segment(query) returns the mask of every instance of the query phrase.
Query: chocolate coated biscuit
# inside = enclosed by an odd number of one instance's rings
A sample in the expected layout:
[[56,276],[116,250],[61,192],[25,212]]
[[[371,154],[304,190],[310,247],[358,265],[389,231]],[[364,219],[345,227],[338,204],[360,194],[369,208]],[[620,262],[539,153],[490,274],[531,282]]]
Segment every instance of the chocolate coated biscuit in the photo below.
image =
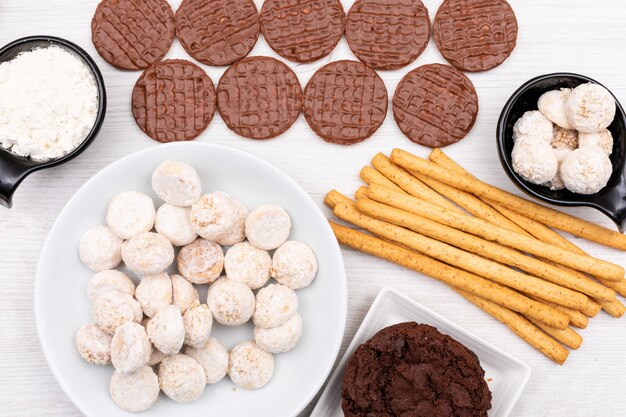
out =
[[260,27],[258,10],[252,0],[183,0],[176,13],[175,19],[176,25],[176,34],[187,53],[197,60],[207,65],[222,66],[231,64],[247,56],[256,43],[259,35]]
[[388,107],[388,95],[383,81],[374,70],[363,63],[356,61],[343,60],[330,63],[318,70],[309,81],[305,89],[304,110],[305,118],[314,132],[327,142],[345,145],[355,144],[368,138],[378,129],[385,119]]
[[134,88],[132,96],[132,109],[134,118],[141,129],[150,137],[160,142],[168,142],[192,140],[198,136],[206,129],[213,117],[215,110],[215,91],[212,81],[203,69],[188,61],[176,59],[162,61],[149,68],[141,75]]
[[265,0],[261,12],[261,29],[266,40],[272,49],[281,56],[289,60],[302,63],[314,61],[331,53],[343,35],[345,23],[345,13],[339,0]]
[[430,38],[430,22],[427,9],[420,0],[357,0],[351,8],[347,16],[346,29],[346,37],[349,47],[360,60],[375,69],[384,70],[398,69],[414,61],[425,49]]
[[506,0],[445,0],[439,8],[434,21],[434,36],[437,47],[449,63],[461,70],[470,72],[483,71],[496,67],[506,60],[515,48],[518,30],[517,20],[511,7]]
[[474,125],[478,111],[478,98],[472,82],[462,73],[451,66],[439,64],[429,64],[417,68],[409,73],[401,80],[396,89],[392,105],[394,117],[401,131],[412,141],[432,148],[445,146],[455,143],[464,138]]
[[175,32],[173,11],[166,0],[103,0],[98,6],[91,23],[92,35],[92,41],[98,53],[110,64],[122,70],[132,70],[145,69],[162,58],[168,51],[173,41]]
[[229,128],[239,135],[254,139],[268,139],[276,137],[286,131],[297,119],[302,109],[302,90],[296,74],[285,64],[273,58],[267,57],[251,57],[242,60],[231,66],[223,75],[218,85],[217,92],[218,111]]

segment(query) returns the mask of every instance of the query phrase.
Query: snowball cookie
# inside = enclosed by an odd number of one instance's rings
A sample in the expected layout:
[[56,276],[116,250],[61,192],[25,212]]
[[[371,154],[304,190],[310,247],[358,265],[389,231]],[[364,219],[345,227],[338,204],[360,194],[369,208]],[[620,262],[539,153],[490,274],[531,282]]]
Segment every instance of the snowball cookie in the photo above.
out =
[[198,174],[194,167],[184,162],[167,160],[160,164],[155,170],[152,175],[152,188],[159,197],[167,203],[177,206],[190,206],[198,200],[201,194],[201,182]]
[[111,342],[111,361],[116,370],[123,373],[131,373],[146,365],[150,358],[152,351],[152,346],[148,338],[146,331],[142,325],[132,321],[128,321],[121,325],[116,329]]
[[199,295],[197,289],[187,280],[181,276],[176,274],[171,276],[173,295],[173,304],[180,308],[182,314],[186,313],[187,309],[196,303],[199,303]]
[[193,242],[183,247],[178,254],[178,266],[180,275],[195,284],[206,284],[215,281],[220,275],[223,269],[224,263],[224,256],[222,248],[217,244],[211,241],[199,237]]
[[185,340],[185,329],[182,315],[178,307],[171,305],[165,307],[158,311],[152,319],[147,323],[147,333],[150,340],[155,347],[163,353],[167,355],[173,355],[179,352]]
[[101,329],[110,334],[114,333],[117,327],[128,321],[141,322],[143,314],[140,304],[129,294],[116,291],[110,291],[103,294],[97,298],[93,305],[93,314],[95,322]]
[[291,222],[288,213],[280,206],[270,204],[266,204],[259,207],[251,212],[246,219],[245,224],[245,234],[251,244],[259,249],[268,250],[276,249],[286,241],[289,235],[291,227]]
[[112,398],[116,405],[122,409],[129,412],[139,412],[144,411],[151,407],[157,400],[160,391],[158,378],[150,366],[143,366],[138,371],[129,374],[115,371],[111,379],[109,390]]
[[538,103],[539,111],[548,119],[556,125],[564,129],[573,129],[567,117],[566,110],[566,103],[570,93],[572,90],[568,88],[560,88],[562,89],[549,91],[540,96]]
[[554,131],[554,135],[552,140],[550,144],[553,149],[568,149],[573,150],[578,148],[579,136],[578,132],[575,130],[571,130],[565,129],[555,126]]
[[207,293],[207,303],[215,320],[222,325],[231,326],[237,326],[246,323],[252,316],[255,310],[255,297],[251,289],[246,285],[240,282],[230,280],[223,276],[210,286]]
[[209,338],[206,344],[202,348],[187,347],[184,353],[197,361],[203,368],[205,372],[207,384],[213,384],[218,382],[223,379],[228,372],[229,362],[229,355],[227,350],[214,338]]
[[75,340],[78,352],[83,359],[90,364],[101,365],[106,365],[110,363],[111,356],[110,352],[111,344],[111,335],[105,332],[95,324],[91,323],[83,326],[77,331]]
[[156,275],[143,277],[136,289],[135,297],[142,307],[143,313],[149,317],[153,317],[162,308],[168,305],[172,304],[172,283],[167,273],[164,272]]
[[246,389],[257,389],[262,387],[268,383],[272,376],[274,371],[274,360],[273,355],[259,348],[256,343],[249,341],[241,343],[233,348],[230,354],[229,376],[234,383],[240,387]]
[[99,272],[116,268],[120,263],[122,259],[121,251],[123,242],[108,226],[96,226],[86,231],[81,237],[79,241],[79,255],[83,264],[95,272]]
[[123,239],[129,239],[142,233],[148,232],[153,228],[155,219],[155,209],[153,201],[149,196],[137,191],[127,191],[116,195],[112,198],[108,206],[106,217],[106,222],[116,235]]
[[608,156],[612,155],[614,141],[611,132],[606,129],[601,130],[601,131],[593,133],[579,133],[579,148],[594,147],[598,147]]
[[168,397],[177,402],[182,403],[189,403],[198,399],[203,393],[206,383],[206,377],[202,367],[195,359],[183,354],[177,354],[163,359],[159,367],[159,372],[158,376],[160,388]]
[[172,263],[174,259],[174,249],[170,241],[162,235],[151,232],[147,232],[141,234],[126,241],[122,248],[122,257],[127,267],[139,276],[156,275],[166,270]]
[[286,286],[278,284],[272,284],[259,290],[256,296],[256,305],[253,319],[256,326],[264,328],[272,328],[280,326],[285,323],[297,313],[298,305],[298,297],[292,289]]
[[87,295],[91,302],[93,302],[101,295],[109,291],[117,291],[129,294],[130,296],[134,296],[135,290],[135,286],[132,280],[124,273],[116,270],[107,270],[96,273],[88,282],[87,287]]
[[242,282],[254,290],[263,287],[270,278],[270,269],[272,262],[271,256],[267,251],[259,249],[247,242],[234,244],[226,253],[224,263],[226,275],[229,279]]
[[311,248],[305,243],[298,241],[288,241],[275,251],[270,272],[272,276],[280,283],[294,289],[300,289],[310,285],[317,273],[318,267],[315,254]]
[[239,201],[233,198],[230,199],[232,213],[234,218],[232,227],[223,234],[215,239],[215,242],[223,246],[230,246],[243,241],[245,238],[245,221],[250,211]]
[[605,187],[612,173],[612,165],[607,155],[601,150],[595,147],[579,148],[572,152],[563,163],[561,166],[560,173],[566,188],[574,193],[583,194],[593,194]]
[[513,148],[512,155],[512,163],[514,171],[520,175],[525,180],[535,184],[543,184],[553,179],[558,170],[558,162],[553,150],[548,143],[538,142],[528,137],[517,140]]
[[156,231],[170,240],[174,246],[183,246],[192,242],[197,238],[196,234],[191,223],[190,214],[190,209],[187,207],[182,207],[171,205],[167,203],[159,207],[156,214],[155,227]]
[[199,348],[205,345],[209,339],[213,321],[212,315],[210,310],[206,304],[198,304],[188,309],[183,316],[184,327],[185,331],[185,339],[184,343],[189,346]]
[[283,353],[292,350],[296,345],[300,337],[302,330],[302,320],[299,314],[296,314],[283,325],[270,329],[255,327],[254,334],[257,345],[262,349],[271,353]]
[[191,206],[191,222],[197,234],[208,240],[215,241],[223,237],[230,232],[237,226],[240,215],[236,206],[234,205],[233,200],[228,194],[218,191],[203,196]]
[[539,111],[528,111],[523,114],[524,115],[515,122],[513,129],[513,139],[516,141],[525,136],[532,136],[542,140],[549,144],[553,137],[553,123],[549,120]]
[[573,89],[568,98],[566,105],[567,117],[572,127],[582,133],[591,133],[600,131],[608,127],[615,117],[616,107],[615,99],[608,90],[599,85],[591,83],[582,84]]

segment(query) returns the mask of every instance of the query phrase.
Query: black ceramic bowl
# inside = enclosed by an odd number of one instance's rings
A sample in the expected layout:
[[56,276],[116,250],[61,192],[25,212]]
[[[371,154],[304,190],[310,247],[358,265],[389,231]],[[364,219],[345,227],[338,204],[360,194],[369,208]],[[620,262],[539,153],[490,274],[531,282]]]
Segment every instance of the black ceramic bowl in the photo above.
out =
[[80,47],[75,44],[64,39],[50,36],[32,36],[13,41],[0,49],[0,63],[11,60],[23,52],[52,45],[58,46],[68,51],[81,59],[90,69],[96,81],[99,94],[98,112],[94,126],[86,138],[76,149],[62,157],[45,162],[35,161],[28,158],[18,156],[0,147],[0,204],[10,208],[12,204],[12,197],[15,191],[24,178],[33,172],[42,169],[62,164],[69,161],[77,156],[87,148],[96,137],[103,123],[106,111],[106,92],[103,78],[97,66],[91,57]]
[[497,135],[499,156],[506,173],[516,186],[526,193],[536,198],[552,204],[563,206],[586,206],[595,208],[609,217],[618,227],[623,232],[626,225],[626,175],[625,168],[626,152],[624,144],[626,136],[626,115],[616,97],[616,113],[615,118],[609,127],[614,139],[614,147],[610,158],[613,166],[613,173],[606,187],[597,193],[590,195],[575,194],[565,189],[553,191],[546,187],[528,182],[519,176],[512,168],[511,153],[514,145],[513,136],[513,125],[526,111],[538,109],[537,104],[539,97],[544,93],[551,90],[562,88],[572,88],[584,83],[592,82],[601,85],[596,81],[586,76],[570,73],[554,73],[540,76],[532,79],[521,86],[511,97],[506,104],[500,116],[497,128]]

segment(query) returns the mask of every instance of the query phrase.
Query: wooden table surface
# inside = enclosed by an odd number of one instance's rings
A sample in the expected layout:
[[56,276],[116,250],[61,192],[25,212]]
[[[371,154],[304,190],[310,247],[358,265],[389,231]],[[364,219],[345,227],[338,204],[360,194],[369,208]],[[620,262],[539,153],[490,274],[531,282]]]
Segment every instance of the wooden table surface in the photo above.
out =
[[[106,120],[98,139],[81,157],[67,165],[37,173],[26,179],[16,194],[13,210],[0,209],[0,416],[77,416],[81,415],[59,387],[48,368],[38,341],[33,310],[33,287],[38,258],[49,229],[67,201],[86,180],[108,164],[128,154],[157,144],[143,134],[133,121],[130,110],[130,93],[139,73],[118,71],[103,61],[96,53],[90,40],[90,20],[98,2],[94,0],[2,0],[0,4],[0,45],[24,36],[40,34],[61,36],[79,44],[95,58],[105,77],[109,102]],[[601,313],[582,334],[586,341],[578,352],[573,352],[564,368],[553,364],[511,333],[507,328],[475,308],[443,285],[388,263],[344,248],[349,290],[349,310],[344,343],[346,347],[380,288],[390,285],[463,327],[529,364],[533,374],[511,417],[623,417],[626,413],[625,323]],[[496,154],[495,136],[496,120],[505,101],[520,84],[537,75],[559,71],[578,72],[596,78],[626,102],[626,79],[623,74],[626,61],[626,2],[609,0],[511,0],[520,28],[517,48],[509,59],[499,68],[480,74],[468,74],[478,90],[480,111],[475,127],[466,139],[445,151],[482,179],[519,194],[504,174]],[[346,147],[329,145],[313,135],[302,116],[290,131],[273,141],[253,141],[237,137],[226,128],[218,115],[198,140],[229,145],[257,154],[284,170],[312,195],[322,208],[323,195],[332,188],[351,194],[359,185],[358,172],[376,152],[401,147],[425,156],[428,149],[410,143],[399,131],[389,113],[383,127],[370,139],[358,145]],[[391,95],[401,77],[409,70],[423,64],[443,61],[432,40],[425,53],[406,69],[381,74]],[[292,65],[303,85],[320,66],[334,59],[354,59],[344,38],[331,56],[313,64]],[[622,264],[626,259],[624,253],[574,238],[576,243],[594,255]],[[609,220],[590,209],[574,209],[567,211],[611,228]],[[251,54],[276,56],[261,37]],[[167,56],[185,58],[186,54],[177,42]],[[425,0],[432,19],[441,0]],[[218,80],[224,68],[205,67],[214,81]],[[353,0],[343,0],[344,6],[349,8]]]

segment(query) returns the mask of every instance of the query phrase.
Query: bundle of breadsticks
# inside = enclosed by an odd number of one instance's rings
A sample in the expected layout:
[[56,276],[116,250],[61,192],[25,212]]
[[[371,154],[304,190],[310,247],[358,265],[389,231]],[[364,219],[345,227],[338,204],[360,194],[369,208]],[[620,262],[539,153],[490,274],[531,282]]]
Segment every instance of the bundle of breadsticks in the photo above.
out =
[[362,168],[360,176],[367,185],[357,189],[354,201],[334,190],[327,194],[325,203],[332,208],[336,217],[365,231],[330,222],[333,231],[341,244],[390,261],[444,282],[465,298],[507,326],[524,340],[561,366],[567,360],[569,349],[578,349],[584,340],[573,328],[586,329],[589,320],[602,310],[614,317],[623,317],[626,308],[616,297],[616,293],[626,297],[625,270],[620,266],[591,256],[552,229],[564,231],[589,240],[626,251],[626,236],[622,234],[516,196],[477,179],[437,148],[432,152],[428,160],[396,148],[389,157],[379,153],[372,160],[372,165]]

